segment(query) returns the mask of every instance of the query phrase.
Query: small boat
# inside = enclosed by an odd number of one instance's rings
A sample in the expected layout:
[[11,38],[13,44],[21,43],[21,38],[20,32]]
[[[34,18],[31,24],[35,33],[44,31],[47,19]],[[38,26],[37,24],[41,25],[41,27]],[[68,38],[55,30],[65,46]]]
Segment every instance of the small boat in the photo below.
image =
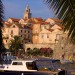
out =
[[36,66],[35,68],[36,65],[34,61],[35,60],[14,60],[10,63],[12,64],[5,65],[1,65],[0,68],[0,70],[9,71],[7,70],[12,71],[37,71]]
[[53,75],[59,72],[57,71],[58,72],[47,71],[47,68],[44,69],[46,70],[40,71],[39,71],[36,64],[36,60],[12,60],[11,64],[5,65],[1,65],[0,68],[0,75],[7,75],[5,74],[10,75],[42,75],[40,74],[47,75]]

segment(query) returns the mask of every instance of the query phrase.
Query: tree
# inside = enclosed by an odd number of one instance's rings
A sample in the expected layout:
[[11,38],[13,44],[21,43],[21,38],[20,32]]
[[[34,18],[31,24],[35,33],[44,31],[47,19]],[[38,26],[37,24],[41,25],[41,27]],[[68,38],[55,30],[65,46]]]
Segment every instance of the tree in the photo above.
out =
[[3,4],[1,0],[0,1],[0,62],[1,60],[1,55],[4,49],[3,46],[4,48],[2,37],[2,33],[3,21],[4,17]]
[[10,50],[16,54],[18,54],[19,50],[23,50],[23,46],[21,38],[18,36],[14,36],[14,39],[11,40],[9,44],[9,50]]
[[49,6],[47,7],[52,8],[55,13],[55,14],[58,18],[63,20],[63,24],[65,28],[64,29],[65,31],[69,31],[68,35],[72,43],[75,44],[75,0],[44,0],[44,2]]
[[28,56],[32,55],[32,49],[31,48],[27,48],[26,53],[27,57]]
[[1,0],[0,1],[0,50],[2,45],[3,45],[2,34],[3,21],[4,18],[3,11],[4,13],[3,9],[3,5]]
[[32,55],[35,56],[36,56],[40,54],[40,49],[35,47],[34,49],[33,47]]
[[53,54],[53,50],[50,48],[40,48],[40,54],[46,56],[51,56],[51,58]]

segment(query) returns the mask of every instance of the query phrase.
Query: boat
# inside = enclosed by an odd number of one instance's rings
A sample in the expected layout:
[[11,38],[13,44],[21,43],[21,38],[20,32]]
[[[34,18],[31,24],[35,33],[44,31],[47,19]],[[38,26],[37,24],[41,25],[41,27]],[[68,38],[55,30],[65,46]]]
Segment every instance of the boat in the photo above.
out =
[[[63,71],[61,69],[58,71],[52,71],[50,70],[49,72],[49,69],[45,67],[46,68],[42,68],[44,69],[40,71],[37,67],[36,62],[36,60],[12,60],[11,64],[5,65],[0,65],[0,75],[7,75],[5,74],[10,75],[42,75],[40,74],[47,75],[53,75],[59,73],[59,71]],[[63,75],[64,75],[64,74],[63,73]]]
[[34,66],[36,66],[34,60],[14,60],[11,62],[11,64],[2,65],[0,66],[0,70],[9,71],[7,70],[12,71],[37,71],[36,67]]

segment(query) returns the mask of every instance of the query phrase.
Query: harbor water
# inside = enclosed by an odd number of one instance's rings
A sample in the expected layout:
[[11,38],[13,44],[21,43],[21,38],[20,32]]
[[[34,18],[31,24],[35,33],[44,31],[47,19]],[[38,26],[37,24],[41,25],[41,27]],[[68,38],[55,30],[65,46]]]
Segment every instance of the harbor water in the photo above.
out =
[[[55,59],[38,59],[40,60],[36,60],[36,63],[38,70],[37,72],[22,72],[18,71],[20,72],[15,71],[17,72],[11,71],[12,72],[6,71],[0,72],[0,75],[43,75],[41,74],[46,75],[59,75],[59,72],[61,72],[57,70],[60,68],[65,71],[61,73],[60,75],[75,75],[75,63],[72,63],[68,62],[64,64],[61,64],[59,60],[53,61],[51,61]],[[6,62],[6,64],[9,64],[9,62]],[[65,72],[65,74],[63,73]],[[11,61],[10,60],[10,62],[11,62]]]

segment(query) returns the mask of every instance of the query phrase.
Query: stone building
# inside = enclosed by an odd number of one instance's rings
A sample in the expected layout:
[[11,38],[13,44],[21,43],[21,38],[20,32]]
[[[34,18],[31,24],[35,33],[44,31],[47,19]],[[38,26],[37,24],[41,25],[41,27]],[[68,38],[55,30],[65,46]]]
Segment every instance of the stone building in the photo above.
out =
[[30,8],[27,4],[26,10],[25,10],[23,18],[19,19],[15,18],[10,18],[10,16],[6,22],[4,22],[3,35],[3,41],[6,48],[8,48],[8,44],[11,39],[13,39],[13,37],[17,35],[17,36],[21,37],[22,41],[23,45],[24,43],[24,48],[27,49],[28,47],[33,48],[35,44],[35,47],[39,48],[44,47],[51,47],[54,51],[54,47],[57,40],[59,40],[59,38],[62,34],[63,36],[63,26],[61,24],[62,21],[58,19],[53,18],[49,18],[45,20],[41,18],[36,18],[32,17],[32,13],[30,12]]

